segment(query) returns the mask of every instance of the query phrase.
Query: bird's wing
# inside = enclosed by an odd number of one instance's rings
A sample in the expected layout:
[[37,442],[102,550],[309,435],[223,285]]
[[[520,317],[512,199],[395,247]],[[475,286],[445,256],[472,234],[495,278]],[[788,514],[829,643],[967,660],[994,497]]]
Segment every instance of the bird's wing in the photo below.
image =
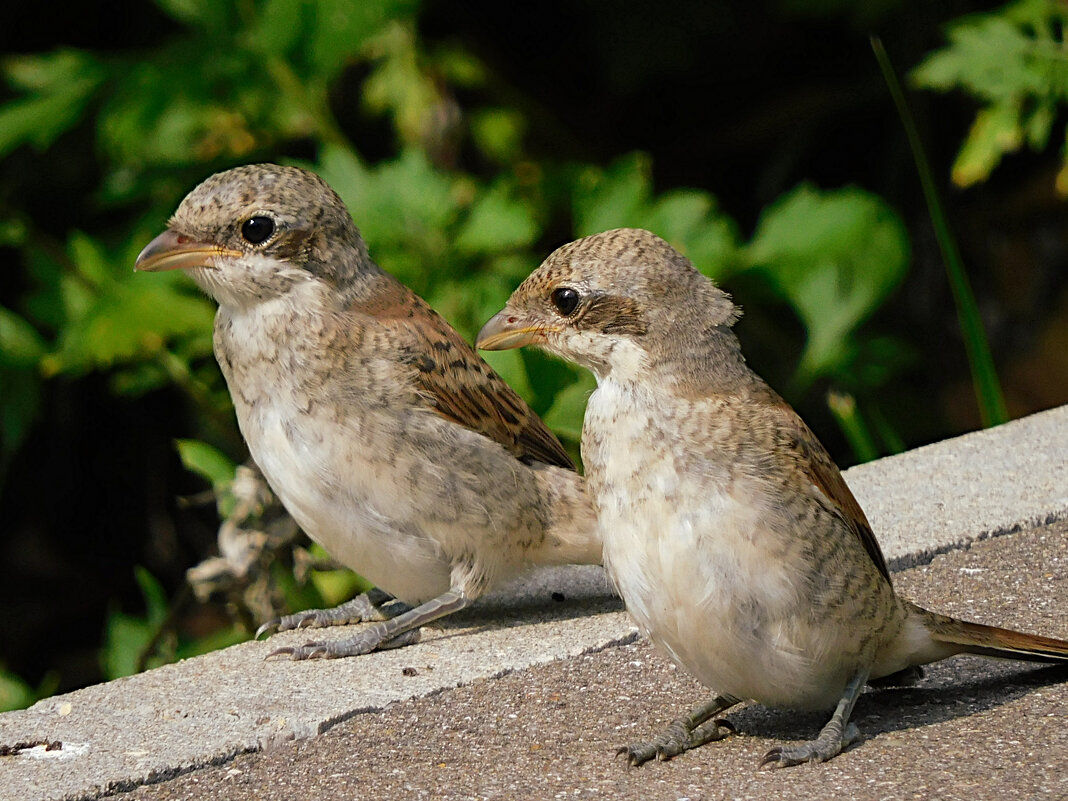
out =
[[384,275],[385,280],[376,292],[373,300],[357,304],[353,310],[369,314],[375,318],[376,326],[394,329],[389,340],[400,342],[400,360],[409,366],[418,391],[436,413],[492,439],[520,459],[533,460],[574,470],[575,465],[557,438],[523,400],[474,350],[449,324],[420,298],[394,279]]
[[797,464],[805,476],[825,498],[833,510],[859,540],[881,574],[890,582],[889,570],[884,556],[865,514],[846,483],[839,469],[824,447],[794,410],[781,398],[774,406],[779,413],[781,430],[786,434],[787,446],[793,452]]

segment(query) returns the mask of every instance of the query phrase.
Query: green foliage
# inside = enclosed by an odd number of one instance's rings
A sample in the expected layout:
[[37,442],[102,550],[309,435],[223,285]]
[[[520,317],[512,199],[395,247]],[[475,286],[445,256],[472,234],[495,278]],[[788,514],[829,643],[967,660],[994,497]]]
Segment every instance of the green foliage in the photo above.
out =
[[[135,569],[135,577],[140,588],[146,605],[146,614],[142,617],[130,615],[116,610],[109,615],[106,625],[104,642],[101,657],[104,674],[109,680],[140,672],[143,656],[150,648],[161,630],[168,613],[168,600],[162,585],[146,570],[140,567]],[[159,660],[148,660],[159,665]]]
[[[929,55],[910,75],[915,86],[941,91],[963,89],[982,103],[953,167],[953,180],[962,187],[985,181],[1004,156],[1021,148],[1025,143],[1034,150],[1043,150],[1049,141],[1056,118],[1068,100],[1068,59],[1065,52],[1064,30],[1068,22],[1068,6],[1058,0],[1019,0],[993,12],[966,17],[953,23],[947,31],[949,45]],[[1068,148],[1065,163],[1057,178],[1057,191],[1068,196]]]
[[36,700],[36,694],[29,684],[17,676],[7,671],[0,669],[0,712],[26,708]]
[[856,188],[825,193],[803,184],[767,208],[747,249],[749,263],[767,274],[800,317],[809,333],[795,381],[802,389],[818,376],[842,374],[852,365],[858,345],[854,334],[859,326],[903,280],[909,264],[909,241],[901,219],[879,198]]
[[240,642],[247,639],[247,634],[236,625],[218,630],[206,636],[188,638],[177,636],[171,625],[172,607],[164,589],[157,579],[142,567],[136,567],[134,573],[146,607],[145,615],[133,615],[114,609],[108,614],[100,656],[103,674],[109,680],[137,673],[146,669],[193,656]]

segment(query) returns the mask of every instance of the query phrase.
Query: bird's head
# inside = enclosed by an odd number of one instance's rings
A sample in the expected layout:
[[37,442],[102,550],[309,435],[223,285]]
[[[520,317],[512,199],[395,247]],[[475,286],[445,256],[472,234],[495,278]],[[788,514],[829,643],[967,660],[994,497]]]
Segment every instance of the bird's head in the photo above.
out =
[[691,351],[698,352],[710,334],[726,334],[729,341],[735,341],[729,329],[740,313],[728,296],[697,271],[687,259],[658,236],[641,229],[616,229],[575,241],[556,250],[515,291],[503,310],[488,321],[476,338],[479,349],[499,350],[531,345],[590,368],[600,380],[615,370],[636,375],[658,363],[685,359]]
[[314,279],[336,287],[347,282],[370,264],[364,243],[343,202],[320,177],[299,168],[267,164],[242,166],[211,176],[188,194],[169,222],[167,230],[147,245],[138,257],[134,269],[148,271],[183,269],[222,305],[241,307],[284,295],[295,286]]

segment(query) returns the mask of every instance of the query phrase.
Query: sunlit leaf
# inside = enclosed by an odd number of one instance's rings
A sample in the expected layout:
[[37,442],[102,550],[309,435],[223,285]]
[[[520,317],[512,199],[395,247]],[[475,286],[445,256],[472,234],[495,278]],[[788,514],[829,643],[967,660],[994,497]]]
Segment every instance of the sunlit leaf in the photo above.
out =
[[176,439],[175,444],[184,467],[200,476],[217,488],[233,481],[236,468],[236,463],[212,445],[198,440],[188,439]]

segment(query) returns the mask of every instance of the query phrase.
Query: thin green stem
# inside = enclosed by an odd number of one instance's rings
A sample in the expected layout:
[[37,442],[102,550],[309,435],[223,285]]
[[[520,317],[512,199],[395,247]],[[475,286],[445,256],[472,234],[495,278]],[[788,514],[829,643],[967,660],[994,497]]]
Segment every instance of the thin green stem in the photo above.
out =
[[859,463],[872,461],[879,456],[879,450],[866,423],[859,413],[855,399],[851,394],[833,389],[827,392],[827,404],[835,419],[850,445]]
[[871,37],[871,44],[876,58],[902,121],[916,165],[931,220],[942,255],[953,295],[983,425],[987,427],[1008,421],[1008,415],[1002,391],[978,308],[955,240],[948,225],[941,200],[916,126],[899,81],[879,37]]

